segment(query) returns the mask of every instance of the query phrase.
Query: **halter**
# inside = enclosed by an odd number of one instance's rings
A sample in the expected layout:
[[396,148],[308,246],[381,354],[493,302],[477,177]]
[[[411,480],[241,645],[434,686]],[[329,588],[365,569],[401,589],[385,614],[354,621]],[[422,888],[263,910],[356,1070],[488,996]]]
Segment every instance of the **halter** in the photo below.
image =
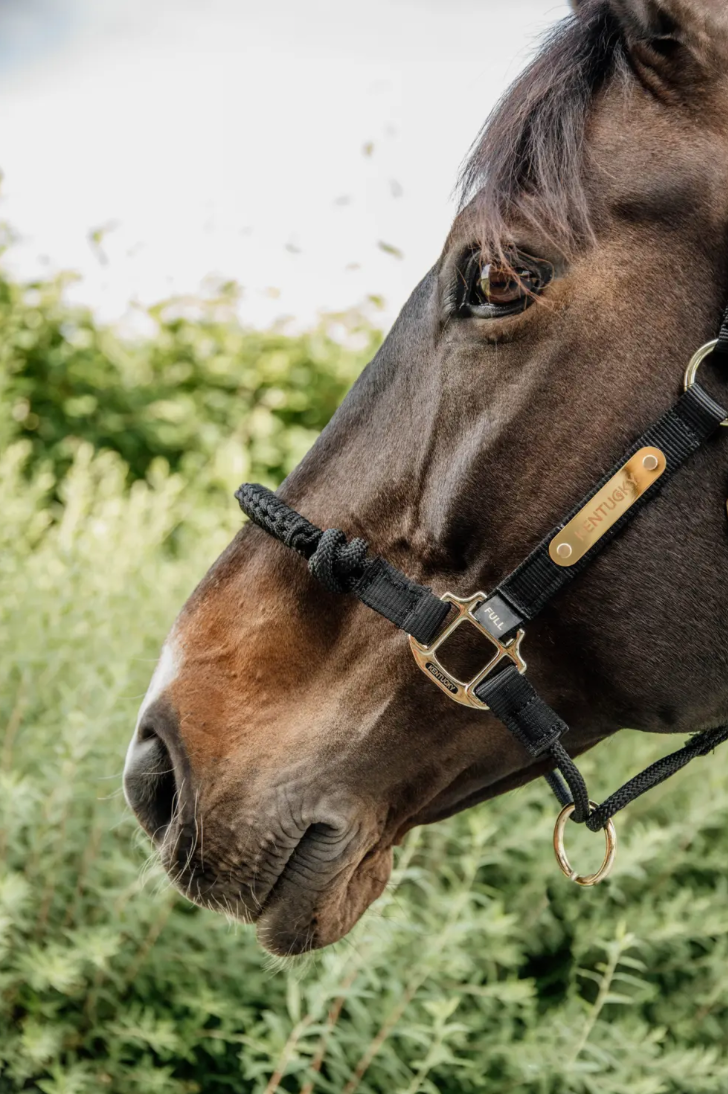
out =
[[[698,448],[728,422],[728,412],[696,382],[700,365],[711,354],[728,361],[728,309],[718,338],[701,347],[687,366],[682,397],[630,447],[624,457],[491,594],[478,592],[464,599],[448,592],[439,597],[379,557],[369,555],[367,542],[359,537],[349,541],[340,529],[319,529],[284,503],[277,495],[259,484],[243,484],[235,493],[242,510],[254,523],[308,560],[309,570],[330,592],[351,594],[407,633],[415,661],[428,678],[453,701],[479,711],[492,711],[533,758],[551,760],[554,769],[544,776],[562,807],[554,831],[554,848],[559,866],[568,878],[581,886],[593,886],[609,875],[616,855],[616,834],[612,818],[629,803],[672,775],[697,756],[704,756],[728,738],[728,724],[695,734],[684,747],[651,765],[598,806],[590,800],[583,777],[560,740],[569,727],[537,693],[525,675],[527,667],[521,653],[524,623],[531,621],[557,593],[567,586],[660,490]],[[437,653],[460,626],[472,626],[493,646],[489,662],[470,680],[458,680],[442,663]],[[601,868],[590,876],[579,875],[572,869],[564,848],[564,830],[568,818],[594,831],[605,830],[606,852]]]

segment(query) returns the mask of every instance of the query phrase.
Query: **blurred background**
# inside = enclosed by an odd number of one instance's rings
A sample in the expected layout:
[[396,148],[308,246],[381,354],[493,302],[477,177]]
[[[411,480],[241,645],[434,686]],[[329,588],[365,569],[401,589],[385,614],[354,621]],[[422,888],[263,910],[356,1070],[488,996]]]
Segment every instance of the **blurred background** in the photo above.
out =
[[240,313],[257,327],[285,315],[309,325],[321,310],[347,309],[373,295],[384,300],[383,321],[389,322],[439,253],[453,214],[452,195],[459,165],[492,105],[525,61],[543,29],[567,12],[566,0],[516,0],[508,5],[476,0],[373,0],[363,8],[330,0],[281,0],[273,5],[237,0],[2,0],[0,7],[0,122],[6,213],[21,236],[12,267],[26,274],[41,269],[77,269],[85,280],[75,294],[104,318],[119,318],[134,300],[147,304],[173,294],[195,292],[207,277],[237,280],[245,289]]
[[[541,787],[530,787],[408,837],[387,892],[348,939],[303,963],[274,963],[261,952],[251,931],[193,907],[172,891],[120,794],[123,756],[163,638],[187,595],[241,523],[231,492],[245,478],[276,485],[312,444],[419,279],[437,258],[454,212],[457,169],[488,112],[567,5],[546,0],[373,0],[365,6],[330,0],[280,0],[274,5],[222,0],[0,0],[0,664],[0,1091],[52,1094],[322,1094],[723,1094],[727,1088],[728,760],[721,755],[633,805],[620,824],[620,863],[610,886],[579,893],[557,874],[550,848],[554,806]],[[672,746],[626,732],[585,758],[584,772],[601,794]],[[587,869],[594,844],[574,844]]]

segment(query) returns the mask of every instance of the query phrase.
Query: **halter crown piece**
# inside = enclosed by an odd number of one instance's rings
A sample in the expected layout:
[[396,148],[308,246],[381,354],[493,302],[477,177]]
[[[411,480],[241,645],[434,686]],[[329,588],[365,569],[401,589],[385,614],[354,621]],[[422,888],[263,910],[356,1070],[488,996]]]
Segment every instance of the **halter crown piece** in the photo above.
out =
[[[728,724],[695,734],[682,749],[657,761],[598,805],[590,801],[583,777],[560,740],[569,727],[537,693],[525,675],[527,666],[520,653],[524,623],[532,620],[559,591],[569,584],[650,500],[702,444],[728,423],[728,412],[697,383],[698,368],[710,356],[728,367],[728,309],[717,339],[700,348],[689,363],[684,380],[684,395],[648,429],[579,504],[494,591],[461,598],[447,592],[440,598],[379,557],[370,555],[365,539],[350,540],[338,529],[321,530],[285,504],[277,495],[259,484],[243,484],[235,493],[242,510],[254,523],[308,560],[309,570],[331,593],[351,594],[406,632],[417,664],[430,680],[455,702],[495,714],[533,758],[550,759],[554,769],[544,776],[562,807],[554,832],[554,849],[561,870],[578,885],[592,886],[610,873],[617,848],[613,817],[630,802],[672,775],[697,756],[704,756],[728,738]],[[468,624],[493,644],[491,659],[470,681],[454,678],[438,658],[438,651],[458,627]],[[578,875],[571,867],[564,848],[564,829],[568,818],[594,831],[605,830],[606,854],[601,868],[591,876]]]

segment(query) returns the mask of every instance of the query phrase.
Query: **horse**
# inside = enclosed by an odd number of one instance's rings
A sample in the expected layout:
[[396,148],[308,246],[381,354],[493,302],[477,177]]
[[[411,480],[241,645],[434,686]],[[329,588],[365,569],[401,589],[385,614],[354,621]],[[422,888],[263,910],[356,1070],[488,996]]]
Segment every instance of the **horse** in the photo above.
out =
[[[687,359],[714,331],[728,292],[728,13],[723,0],[577,0],[485,123],[461,174],[461,204],[439,258],[412,294],[384,342],[312,448],[280,488],[279,497],[317,523],[366,538],[374,551],[437,594],[493,589],[674,398]],[[124,776],[126,800],[158,849],[164,867],[189,900],[256,924],[258,941],[273,954],[298,954],[328,945],[345,936],[388,883],[394,848],[412,827],[436,822],[547,774],[550,759],[530,755],[493,714],[456,704],[419,672],[403,634],[357,601],[322,589],[295,554],[247,522],[189,597],[164,644],[129,747]],[[625,726],[662,734],[710,729],[728,718],[728,595],[724,491],[728,454],[717,441],[709,443],[590,567],[529,626],[525,641],[531,680],[571,727],[564,744],[573,758]]]

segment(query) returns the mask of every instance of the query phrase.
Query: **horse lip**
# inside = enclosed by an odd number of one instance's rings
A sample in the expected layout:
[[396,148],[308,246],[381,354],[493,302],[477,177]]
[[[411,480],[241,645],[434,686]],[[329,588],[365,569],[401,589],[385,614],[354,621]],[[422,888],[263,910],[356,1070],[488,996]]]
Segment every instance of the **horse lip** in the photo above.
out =
[[[309,887],[296,882],[295,876],[300,849],[304,843],[305,835],[285,865],[262,906],[252,918],[256,925],[259,942],[270,952],[282,956],[290,956],[310,951],[332,943],[345,935],[372,901],[382,892],[391,871],[391,845],[378,842],[368,848],[360,845],[359,852],[353,856],[343,853],[335,871],[322,871],[318,877],[320,884]],[[351,886],[357,879],[362,880],[365,897],[346,908],[347,897],[351,896]],[[386,862],[386,869],[374,875],[362,868],[367,861]],[[334,909],[334,923],[328,922],[332,904]]]
[[[282,888],[301,865],[300,860],[309,848],[317,845],[316,825],[312,825],[305,830],[281,867],[280,871],[271,886],[255,918],[256,922],[275,901]],[[353,865],[351,859],[346,859],[346,851],[350,849],[354,834],[345,843],[335,861],[340,865],[333,875],[324,868],[314,874],[314,878],[320,878],[323,883],[320,888],[313,886],[305,891],[318,894],[328,890],[342,872]],[[310,868],[307,872],[314,873]],[[340,863],[343,857],[345,863]],[[361,860],[357,858],[356,863]]]
[[267,878],[267,890],[262,894],[256,892],[254,883],[241,882],[234,884],[225,879],[221,866],[213,862],[205,862],[196,845],[196,836],[188,825],[183,825],[181,831],[173,831],[171,825],[160,847],[161,863],[167,873],[172,877],[174,886],[188,899],[199,906],[218,912],[224,910],[234,918],[246,923],[256,923],[267,907],[290,861],[296,853],[300,840],[291,848],[287,857],[278,864],[274,874]]
[[[327,839],[327,834],[335,830],[323,823],[309,825],[273,866],[265,878],[265,887],[257,892],[254,882],[226,880],[220,864],[209,860],[205,862],[196,845],[196,833],[189,823],[179,821],[167,830],[159,848],[163,866],[180,892],[194,903],[218,912],[222,910],[243,922],[256,924],[281,903],[290,903],[292,896],[297,907],[313,905],[337,886],[342,875],[354,873],[367,854],[367,846],[362,846],[358,829],[354,826],[344,835]],[[315,854],[302,858],[312,848],[324,848],[317,863]]]

